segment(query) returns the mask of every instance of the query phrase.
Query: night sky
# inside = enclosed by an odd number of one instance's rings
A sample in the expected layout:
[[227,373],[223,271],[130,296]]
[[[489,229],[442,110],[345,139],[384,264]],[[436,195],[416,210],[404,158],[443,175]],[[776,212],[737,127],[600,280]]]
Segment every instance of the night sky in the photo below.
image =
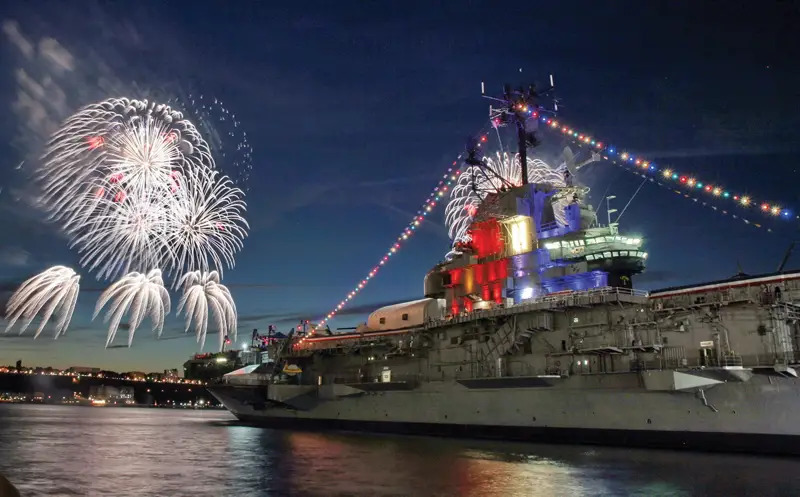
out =
[[[279,8],[268,2],[77,2],[4,2],[0,81],[2,166],[0,170],[0,290],[3,302],[22,280],[54,264],[77,265],[65,239],[31,207],[26,164],[35,161],[52,127],[83,105],[114,96],[163,99],[190,93],[220,100],[238,117],[254,150],[248,197],[248,217],[252,230],[234,268],[223,273],[239,307],[239,341],[272,323],[284,332],[301,318],[318,319],[330,311],[375,264],[408,223],[469,136],[486,123],[488,102],[480,98],[480,82],[499,94],[503,84],[545,83],[553,72],[562,104],[559,118],[623,148],[729,188],[799,211],[800,40],[796,31],[800,16],[794,2],[544,2],[287,2]],[[643,235],[650,255],[648,271],[633,282],[646,290],[728,277],[741,269],[750,274],[773,272],[799,226],[796,221],[771,220],[721,201],[714,202],[765,224],[761,230],[648,183],[631,202],[620,228]],[[145,326],[138,331],[132,348],[104,348],[105,328],[90,316],[99,291],[107,284],[82,271],[82,292],[69,334],[55,341],[48,329],[34,342],[32,333],[0,335],[0,364],[89,365],[120,371],[177,368],[199,347],[173,315],[158,342]],[[440,208],[331,327],[356,326],[375,306],[421,297],[424,273],[444,256],[449,244]],[[594,206],[604,193],[616,195],[620,211],[642,180],[606,162],[588,166],[578,177],[591,187]],[[555,151],[566,144],[558,135],[540,135]],[[217,336],[209,336],[206,351],[214,348]],[[800,254],[788,266],[800,267]],[[218,159],[228,173],[232,166]]]

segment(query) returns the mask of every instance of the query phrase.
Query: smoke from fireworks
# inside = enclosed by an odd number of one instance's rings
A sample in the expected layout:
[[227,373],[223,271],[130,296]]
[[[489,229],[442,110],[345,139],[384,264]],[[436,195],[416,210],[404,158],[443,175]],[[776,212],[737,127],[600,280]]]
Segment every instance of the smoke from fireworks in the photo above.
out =
[[62,266],[54,266],[25,281],[9,300],[7,304],[8,323],[5,332],[9,331],[20,318],[24,319],[20,334],[24,332],[38,314],[42,312],[40,325],[33,338],[38,337],[51,317],[55,314],[58,318],[55,324],[55,339],[65,333],[75,307],[78,294],[80,277],[70,268]]
[[[522,185],[520,163],[518,155],[498,152],[493,156],[486,156],[484,166],[470,166],[462,171],[452,189],[449,201],[445,209],[445,218],[449,235],[453,243],[468,241],[467,230],[478,208],[487,195],[498,192],[502,188],[514,187]],[[538,158],[527,157],[529,183],[547,183],[557,187],[565,186],[564,174],[567,169],[564,163],[555,169]]]
[[97,317],[101,310],[110,301],[114,300],[103,322],[109,323],[106,348],[113,342],[125,313],[129,311],[128,346],[130,347],[136,330],[142,322],[145,317],[149,315],[152,325],[152,330],[160,337],[163,330],[165,316],[170,310],[170,297],[163,283],[160,269],[154,269],[145,274],[133,272],[126,275],[103,292],[98,300],[93,319]]
[[188,331],[193,324],[198,342],[202,348],[205,342],[208,328],[209,313],[213,315],[219,334],[219,345],[222,350],[226,336],[232,336],[235,340],[237,329],[236,325],[237,315],[235,304],[228,288],[220,284],[219,274],[215,271],[207,272],[196,271],[186,274],[181,281],[184,288],[184,293],[179,303],[178,310],[179,314],[185,307],[186,325],[185,330]]

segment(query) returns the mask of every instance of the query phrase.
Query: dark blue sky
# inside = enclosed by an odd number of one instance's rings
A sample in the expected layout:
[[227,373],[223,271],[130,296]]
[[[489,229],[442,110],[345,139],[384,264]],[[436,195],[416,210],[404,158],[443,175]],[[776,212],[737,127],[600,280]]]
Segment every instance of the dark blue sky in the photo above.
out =
[[[238,304],[242,334],[274,323],[283,331],[299,318],[317,319],[331,309],[368,271],[406,225],[464,143],[465,137],[485,124],[487,105],[479,96],[480,81],[498,92],[504,82],[527,83],[554,73],[563,104],[560,117],[608,141],[728,187],[800,209],[800,193],[797,189],[800,117],[800,41],[795,31],[800,14],[789,2],[768,6],[733,2],[671,2],[298,2],[275,6],[262,2],[112,2],[72,4],[30,1],[4,4],[0,95],[7,116],[2,121],[0,279],[6,292],[20,281],[53,264],[75,264],[64,240],[25,205],[25,169],[16,166],[40,153],[48,123],[56,123],[82,105],[113,96],[162,99],[189,92],[220,98],[239,118],[254,150],[248,202],[252,231],[234,269],[224,274]],[[651,265],[637,283],[646,289],[727,277],[736,272],[738,260],[749,273],[773,272],[798,225],[774,222],[775,233],[757,229],[647,184],[626,211],[621,227],[645,236]],[[132,348],[103,349],[105,330],[89,317],[102,283],[85,273],[79,307],[68,335],[62,338],[0,335],[0,363],[24,362],[60,366],[84,364],[119,370],[176,368],[198,347],[172,318],[159,342],[140,329]],[[354,326],[373,306],[421,296],[423,274],[445,254],[448,244],[441,209],[332,326]],[[641,181],[609,164],[594,164],[581,175],[598,199],[605,190],[626,203]],[[543,135],[554,147],[563,145],[559,137]]]

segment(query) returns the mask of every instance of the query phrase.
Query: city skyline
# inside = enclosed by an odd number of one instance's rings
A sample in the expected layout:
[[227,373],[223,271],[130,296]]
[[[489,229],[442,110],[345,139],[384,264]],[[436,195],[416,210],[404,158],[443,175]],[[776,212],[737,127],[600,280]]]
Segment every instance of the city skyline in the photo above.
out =
[[[246,213],[252,229],[234,268],[225,272],[223,282],[231,289],[239,309],[237,346],[249,339],[251,330],[276,325],[283,333],[301,319],[317,320],[330,311],[375,264],[465,144],[465,138],[485,124],[487,105],[480,97],[480,83],[497,92],[503,83],[524,84],[555,74],[564,119],[654,159],[700,173],[718,183],[800,208],[800,195],[789,186],[797,177],[797,88],[800,76],[793,70],[798,50],[783,31],[771,29],[769,7],[755,11],[737,5],[724,12],[708,6],[609,6],[590,15],[567,5],[522,6],[515,23],[495,3],[453,7],[404,3],[404,21],[394,20],[393,9],[360,3],[272,8],[242,4],[225,9],[200,1],[187,10],[175,5],[150,5],[135,13],[104,5],[64,13],[57,2],[44,2],[37,13],[12,4],[0,11],[6,42],[0,96],[11,116],[0,127],[6,159],[0,171],[0,207],[5,235],[0,243],[0,304],[26,278],[55,263],[80,267],[56,230],[26,206],[25,162],[37,158],[48,121],[58,122],[81,106],[122,93],[145,99],[197,92],[219,98],[238,116],[254,150]],[[764,220],[769,233],[648,184],[638,195],[641,179],[602,162],[589,167],[577,178],[591,187],[594,206],[605,194],[616,194],[619,210],[634,197],[622,221],[628,231],[642,234],[650,255],[648,271],[634,283],[648,289],[729,277],[741,269],[750,274],[774,272],[797,226]],[[66,335],[54,341],[49,327],[40,337],[0,333],[0,363],[44,363],[63,368],[83,363],[116,371],[172,369],[200,350],[173,312],[159,341],[148,335],[146,322],[129,349],[119,343],[105,350],[102,318],[90,320],[97,296],[109,283],[82,272],[82,289],[74,319]],[[331,322],[331,328],[354,326],[377,306],[421,297],[423,276],[449,249],[443,210],[438,208],[360,296]],[[22,73],[50,92],[43,102],[24,92]],[[717,36],[708,39],[703,18],[718,19]],[[559,136],[541,135],[554,149],[564,145]],[[212,351],[215,340],[210,338],[204,351]]]

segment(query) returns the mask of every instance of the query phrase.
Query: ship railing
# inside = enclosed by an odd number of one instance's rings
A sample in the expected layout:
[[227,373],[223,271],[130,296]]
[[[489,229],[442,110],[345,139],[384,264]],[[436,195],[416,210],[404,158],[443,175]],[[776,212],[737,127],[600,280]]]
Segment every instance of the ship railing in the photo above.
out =
[[480,310],[447,318],[434,319],[426,322],[424,328],[428,329],[478,320],[540,310],[557,309],[601,304],[609,302],[626,301],[639,303],[638,300],[647,298],[649,293],[642,290],[620,287],[603,287],[583,291],[579,291],[555,295],[549,295],[524,301],[507,307],[500,307],[488,310]]

